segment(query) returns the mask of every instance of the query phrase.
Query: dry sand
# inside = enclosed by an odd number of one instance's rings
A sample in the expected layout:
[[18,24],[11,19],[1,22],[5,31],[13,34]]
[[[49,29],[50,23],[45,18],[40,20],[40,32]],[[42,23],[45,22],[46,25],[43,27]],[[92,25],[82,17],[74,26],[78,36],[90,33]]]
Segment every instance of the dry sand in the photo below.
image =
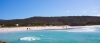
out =
[[[22,31],[35,30],[56,30],[67,29],[65,30],[69,29],[82,28],[91,27],[95,27],[93,25],[91,26],[40,26],[28,27],[16,27],[6,28],[8,27],[4,28],[0,28],[0,33],[5,32],[9,32]],[[96,26],[100,26],[100,25],[94,25]],[[26,29],[29,28],[31,29]],[[67,27],[67,28],[66,29],[66,27]]]

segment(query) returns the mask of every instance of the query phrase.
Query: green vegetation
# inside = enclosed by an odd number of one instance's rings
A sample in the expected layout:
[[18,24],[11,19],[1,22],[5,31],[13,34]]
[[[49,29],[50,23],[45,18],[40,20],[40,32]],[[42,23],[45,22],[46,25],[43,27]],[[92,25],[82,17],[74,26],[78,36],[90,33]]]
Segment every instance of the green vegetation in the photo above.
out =
[[17,26],[15,24],[20,24],[18,26],[46,26],[47,25],[48,26],[53,25],[51,26],[62,25],[76,25],[74,24],[79,25],[100,25],[100,17],[92,16],[65,16],[61,17],[33,17],[24,19],[20,19],[8,20],[0,20],[1,27],[3,23],[6,27]]

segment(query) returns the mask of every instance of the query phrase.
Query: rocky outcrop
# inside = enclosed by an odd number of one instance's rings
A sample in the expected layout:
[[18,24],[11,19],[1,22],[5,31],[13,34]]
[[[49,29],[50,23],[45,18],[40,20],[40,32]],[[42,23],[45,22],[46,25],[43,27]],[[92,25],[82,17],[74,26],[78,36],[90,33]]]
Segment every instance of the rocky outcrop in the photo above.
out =
[[6,42],[0,41],[0,43],[8,43],[10,42]]

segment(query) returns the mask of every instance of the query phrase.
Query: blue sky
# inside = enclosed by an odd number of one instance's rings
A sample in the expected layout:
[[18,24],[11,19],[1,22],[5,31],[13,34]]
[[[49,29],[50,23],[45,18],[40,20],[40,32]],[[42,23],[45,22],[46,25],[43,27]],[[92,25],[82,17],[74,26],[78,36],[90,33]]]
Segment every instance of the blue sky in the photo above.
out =
[[36,16],[80,16],[84,15],[93,16],[100,16],[100,0],[0,0],[0,19],[20,19]]

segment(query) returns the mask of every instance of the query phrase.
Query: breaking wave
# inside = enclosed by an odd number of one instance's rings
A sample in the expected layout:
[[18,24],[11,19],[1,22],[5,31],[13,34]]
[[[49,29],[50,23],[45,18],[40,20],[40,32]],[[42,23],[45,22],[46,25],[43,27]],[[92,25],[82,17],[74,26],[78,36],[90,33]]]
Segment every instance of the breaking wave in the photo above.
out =
[[73,32],[99,32],[100,31],[100,27],[98,26],[93,26],[89,27],[83,27],[70,29],[62,30],[57,30],[55,31],[60,31]]
[[39,39],[41,38],[33,37],[24,37],[20,38],[20,40],[29,41],[41,40]]
[[96,29],[94,28],[78,28],[80,29],[75,29],[67,30],[67,32],[96,32]]

